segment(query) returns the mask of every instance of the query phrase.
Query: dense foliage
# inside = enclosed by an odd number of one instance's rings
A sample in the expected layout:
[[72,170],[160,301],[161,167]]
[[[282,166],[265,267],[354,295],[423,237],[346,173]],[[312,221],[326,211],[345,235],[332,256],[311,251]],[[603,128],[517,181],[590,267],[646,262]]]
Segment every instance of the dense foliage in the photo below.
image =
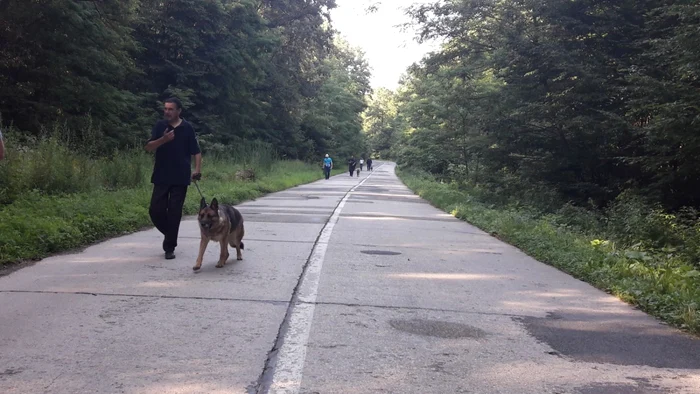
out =
[[187,107],[184,116],[195,125],[205,151],[226,152],[230,146],[253,140],[265,142],[286,158],[317,159],[327,150],[334,149],[338,155],[360,154],[364,148],[360,115],[365,107],[364,96],[369,90],[369,71],[362,55],[339,40],[331,27],[329,12],[335,5],[333,0],[32,0],[3,0],[0,5],[0,115],[3,124],[23,131],[19,137],[36,137],[56,123],[72,133],[71,140],[79,147],[84,140],[101,140],[96,153],[142,144],[159,114],[161,101],[173,95],[179,97]]
[[447,0],[410,9],[424,39],[440,38],[444,43],[441,49],[410,69],[397,94],[377,94],[366,114],[373,114],[367,123],[375,151],[450,179],[500,190],[505,194],[521,194],[525,189],[536,195],[546,208],[552,200],[569,201],[591,208],[603,208],[632,191],[669,210],[700,206],[700,109],[700,56],[696,48],[700,45],[700,4],[695,1],[526,0],[522,1],[479,0]]

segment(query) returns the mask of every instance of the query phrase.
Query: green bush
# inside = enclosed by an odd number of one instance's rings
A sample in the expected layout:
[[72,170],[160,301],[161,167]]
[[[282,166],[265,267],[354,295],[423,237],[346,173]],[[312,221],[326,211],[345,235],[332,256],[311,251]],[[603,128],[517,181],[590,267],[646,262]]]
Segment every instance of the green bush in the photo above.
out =
[[38,138],[16,139],[20,134],[10,128],[5,137],[7,156],[0,164],[0,205],[9,204],[32,190],[44,195],[60,195],[92,191],[104,188],[110,190],[138,187],[148,180],[147,174],[152,166],[152,157],[142,149],[125,152],[118,151],[108,157],[95,157],[90,154],[94,151],[91,144],[83,139],[79,141],[80,147],[71,145],[72,136],[68,131],[57,126],[52,133],[45,134]]

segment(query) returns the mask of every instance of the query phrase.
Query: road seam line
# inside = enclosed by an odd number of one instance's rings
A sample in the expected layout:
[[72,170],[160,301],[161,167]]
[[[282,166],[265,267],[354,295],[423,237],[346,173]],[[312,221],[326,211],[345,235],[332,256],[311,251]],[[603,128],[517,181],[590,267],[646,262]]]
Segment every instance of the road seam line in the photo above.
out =
[[141,298],[168,299],[179,300],[194,300],[217,301],[249,302],[254,303],[262,303],[280,305],[287,305],[289,301],[273,300],[250,299],[219,297],[193,296],[156,295],[142,294],[112,293],[104,293],[85,291],[55,291],[33,290],[0,290],[0,294],[27,294],[50,295],[77,295],[128,298],[126,297]]
[[[26,294],[49,295],[74,295],[115,297],[126,298],[130,297],[135,298],[147,298],[177,300],[194,300],[213,301],[242,302],[268,304],[275,305],[288,305],[289,301],[275,300],[251,299],[216,297],[193,296],[152,295],[144,294],[112,293],[105,293],[74,291],[53,291],[31,290],[0,290],[0,294]],[[381,309],[402,310],[411,310],[431,312],[445,312],[461,314],[512,317],[520,318],[535,317],[540,317],[540,314],[533,315],[502,313],[497,313],[448,309],[424,307],[417,307],[394,305],[385,305],[354,303],[328,302],[315,302],[315,306],[333,306],[357,308],[357,307]],[[306,303],[301,300],[300,303]]]

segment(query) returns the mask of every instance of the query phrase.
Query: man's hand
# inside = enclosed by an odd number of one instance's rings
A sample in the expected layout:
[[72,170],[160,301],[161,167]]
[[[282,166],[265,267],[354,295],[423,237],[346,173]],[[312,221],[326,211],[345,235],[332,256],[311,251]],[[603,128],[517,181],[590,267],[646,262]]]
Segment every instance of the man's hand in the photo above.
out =
[[155,151],[159,147],[175,139],[174,130],[170,130],[165,132],[162,137],[152,141],[148,142],[145,148],[148,152]]
[[202,177],[201,173],[197,172],[196,172],[192,174],[192,180],[198,181],[201,180],[201,175]]
[[174,130],[172,130],[164,133],[162,139],[163,137],[164,142],[166,142],[166,143],[171,141],[174,140],[175,136],[174,134]]

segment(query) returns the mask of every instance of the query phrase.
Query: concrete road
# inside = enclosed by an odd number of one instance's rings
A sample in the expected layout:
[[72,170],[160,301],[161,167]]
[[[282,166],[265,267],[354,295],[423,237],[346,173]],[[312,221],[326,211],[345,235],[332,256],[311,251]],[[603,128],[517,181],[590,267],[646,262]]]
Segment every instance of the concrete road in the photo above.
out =
[[377,164],[373,173],[363,172],[359,178],[342,175],[268,196],[239,206],[246,224],[244,260],[216,270],[217,245],[210,244],[201,272],[192,272],[200,237],[193,217],[183,222],[176,260],[163,260],[160,234],[153,229],[104,242],[78,253],[53,257],[0,278],[0,393],[533,393],[623,394],[700,393],[700,341],[666,326],[610,296],[533,259],[477,229],[434,208],[411,193],[395,176],[393,163]]

